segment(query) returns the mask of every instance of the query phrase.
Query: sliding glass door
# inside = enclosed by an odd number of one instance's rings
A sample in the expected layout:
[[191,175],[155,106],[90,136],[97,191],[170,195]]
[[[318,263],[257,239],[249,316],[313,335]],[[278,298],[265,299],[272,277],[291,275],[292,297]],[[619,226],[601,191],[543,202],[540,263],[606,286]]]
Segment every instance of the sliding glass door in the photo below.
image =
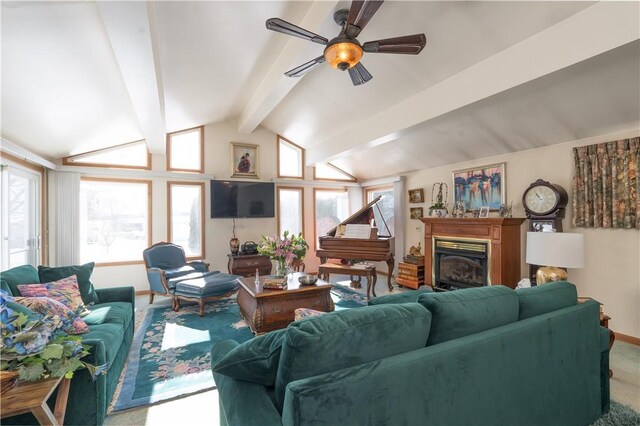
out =
[[26,264],[38,266],[40,258],[40,251],[41,209],[40,204],[41,174],[24,169],[3,165],[1,175],[1,186],[2,192],[1,203],[2,221],[0,234],[2,246],[2,256],[1,264],[2,270]]

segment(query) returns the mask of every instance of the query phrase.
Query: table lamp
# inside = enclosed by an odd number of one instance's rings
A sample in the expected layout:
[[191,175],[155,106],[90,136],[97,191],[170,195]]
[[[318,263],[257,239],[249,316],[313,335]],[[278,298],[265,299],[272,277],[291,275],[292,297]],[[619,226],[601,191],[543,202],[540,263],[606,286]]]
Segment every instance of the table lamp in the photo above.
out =
[[534,265],[541,265],[536,274],[536,283],[539,285],[552,281],[559,281],[567,279],[567,272],[563,268],[580,268],[584,267],[584,239],[583,234],[573,233],[549,232],[527,232],[526,251],[526,263]]

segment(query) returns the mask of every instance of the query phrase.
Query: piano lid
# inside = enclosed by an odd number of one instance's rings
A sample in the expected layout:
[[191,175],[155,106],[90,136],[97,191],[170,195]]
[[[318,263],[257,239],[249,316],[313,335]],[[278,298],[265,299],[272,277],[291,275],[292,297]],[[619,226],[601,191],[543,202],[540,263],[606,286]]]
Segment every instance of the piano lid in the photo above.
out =
[[[383,196],[377,196],[377,197],[338,225],[327,232],[325,236],[335,236],[338,226],[349,224],[370,224],[371,220],[375,218],[374,214],[373,207],[377,208],[386,230],[386,235],[379,235],[379,237],[391,237],[391,234],[384,217],[377,203]],[[376,225],[380,231],[380,226],[377,222]]]

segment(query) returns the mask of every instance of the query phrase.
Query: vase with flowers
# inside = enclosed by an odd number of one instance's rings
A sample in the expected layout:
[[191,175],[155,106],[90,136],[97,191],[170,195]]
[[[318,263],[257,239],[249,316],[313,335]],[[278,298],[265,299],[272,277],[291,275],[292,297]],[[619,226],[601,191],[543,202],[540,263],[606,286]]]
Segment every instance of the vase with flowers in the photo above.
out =
[[288,274],[290,265],[293,260],[303,260],[309,246],[300,233],[297,235],[291,234],[285,230],[282,236],[275,235],[271,236],[262,235],[261,240],[258,246],[258,252],[262,255],[267,256],[276,263],[276,270],[275,275],[280,276],[284,276]]

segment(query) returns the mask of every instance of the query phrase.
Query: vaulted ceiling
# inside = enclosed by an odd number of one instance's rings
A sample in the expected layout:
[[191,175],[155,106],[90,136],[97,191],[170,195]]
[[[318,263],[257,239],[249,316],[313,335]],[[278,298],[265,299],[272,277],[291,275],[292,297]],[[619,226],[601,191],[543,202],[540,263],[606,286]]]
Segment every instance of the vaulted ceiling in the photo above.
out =
[[50,159],[145,138],[152,153],[164,153],[164,133],[233,118],[241,133],[251,133],[260,125],[307,148],[309,163],[329,161],[362,179],[392,175],[480,157],[528,149],[640,126],[640,10],[638,2],[476,2],[386,1],[359,36],[360,42],[425,32],[428,44],[420,55],[365,54],[362,61],[374,78],[363,86],[353,86],[348,75],[324,64],[301,78],[287,78],[282,73],[322,54],[323,46],[266,30],[265,20],[276,16],[331,39],[340,31],[332,17],[334,10],[349,7],[350,2],[253,1],[105,2],[2,2],[2,35],[1,115],[2,137]]

